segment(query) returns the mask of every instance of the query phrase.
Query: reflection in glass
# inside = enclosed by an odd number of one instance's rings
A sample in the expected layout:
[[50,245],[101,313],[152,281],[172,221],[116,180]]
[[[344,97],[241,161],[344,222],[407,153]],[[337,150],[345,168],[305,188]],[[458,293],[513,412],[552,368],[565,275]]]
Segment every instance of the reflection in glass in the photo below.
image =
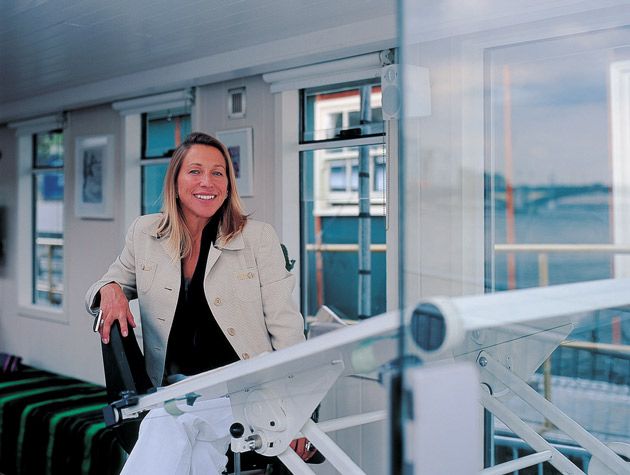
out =
[[34,249],[33,272],[33,303],[50,306],[61,306],[63,301],[63,219],[64,205],[63,201],[64,179],[62,171],[45,171],[34,175]]
[[163,185],[164,179],[168,165],[168,160],[173,152],[191,132],[191,117],[189,108],[177,108],[143,114],[143,149],[141,163],[141,214],[157,213],[161,210]]
[[142,167],[142,214],[158,213],[161,209],[162,203],[162,196],[164,179],[167,171],[168,163],[161,163],[159,164],[148,164]]
[[[557,1],[541,3],[535,12],[528,3],[513,1],[459,2],[444,0],[420,2],[401,1],[403,70],[409,64],[407,80],[412,87],[414,67],[429,70],[431,98],[431,114],[408,114],[403,120],[402,188],[400,193],[403,210],[400,284],[406,305],[437,295],[453,296],[630,276],[630,212],[629,123],[630,71],[630,5],[623,1],[605,5],[588,1],[580,8]],[[601,440],[630,442],[630,351],[630,329],[625,309],[608,309],[586,315],[544,365],[527,382]],[[531,453],[531,449],[496,419],[496,431],[488,425],[485,466]],[[592,458],[540,417],[533,417],[522,402],[510,401],[511,407],[585,471]],[[417,90],[403,84],[407,111],[420,101]],[[557,473],[547,463],[526,473]]]
[[[359,291],[359,253],[360,249],[359,220],[358,166],[361,157],[368,162],[369,176],[375,176],[379,167],[386,162],[384,145],[350,147],[303,152],[301,156],[302,181],[301,192],[302,214],[302,247],[304,254],[302,260],[302,293],[303,311],[305,315],[314,315],[322,305],[326,305],[343,318],[356,319],[359,314],[359,302],[362,297]],[[370,315],[376,315],[385,311],[386,299],[385,265],[386,261],[385,242],[385,196],[383,183],[373,179],[367,183],[382,184],[371,188],[369,195],[369,215],[371,274],[371,292],[363,297],[369,299]]]
[[[382,117],[381,94],[381,86],[374,81],[368,82],[346,84],[335,87],[331,86],[309,89],[304,92],[304,105],[303,142],[316,141],[331,139],[348,138],[370,135],[382,134],[384,130]],[[362,94],[364,94],[370,107],[364,111],[364,117],[361,121],[361,108]]]
[[52,131],[54,132],[36,134],[34,135],[35,147],[34,167],[38,168],[47,167],[62,167],[63,165],[64,154],[63,139],[63,132],[59,131]]
[[143,149],[143,158],[155,158],[168,157],[171,152],[176,148],[191,131],[191,122],[190,111],[185,108],[176,108],[176,109],[147,113],[143,115],[143,122],[145,142]]

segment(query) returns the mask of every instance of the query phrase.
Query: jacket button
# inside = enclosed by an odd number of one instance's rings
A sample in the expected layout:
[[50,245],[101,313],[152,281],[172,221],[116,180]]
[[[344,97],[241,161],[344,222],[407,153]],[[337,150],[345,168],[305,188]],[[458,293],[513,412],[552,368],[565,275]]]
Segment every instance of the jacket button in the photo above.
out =
[[234,328],[230,327],[227,329],[227,333],[231,336],[234,336],[236,332]]
[[214,304],[218,306],[222,305],[222,299],[218,297],[217,296],[214,300]]
[[250,357],[251,356],[247,353],[243,353],[242,356],[243,359],[249,359]]

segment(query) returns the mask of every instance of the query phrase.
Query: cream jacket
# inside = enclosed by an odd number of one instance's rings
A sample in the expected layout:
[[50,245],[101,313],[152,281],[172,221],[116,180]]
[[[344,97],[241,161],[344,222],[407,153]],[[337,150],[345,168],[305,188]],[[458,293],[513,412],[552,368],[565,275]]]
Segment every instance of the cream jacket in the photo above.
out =
[[[219,236],[209,251],[204,280],[204,290],[210,309],[224,334],[242,360],[262,353],[283,348],[304,340],[304,322],[292,299],[294,276],[286,271],[279,239],[270,225],[249,219],[243,230],[227,243]],[[124,249],[102,278],[91,286],[86,295],[86,307],[90,313],[96,314],[100,303],[99,288],[111,282],[119,283],[128,299],[138,298],[143,334],[145,362],[149,377],[155,386],[160,385],[163,376],[168,339],[178,301],[181,279],[181,260],[170,257],[165,241],[158,238],[157,231],[160,213],[138,217],[128,230]]]

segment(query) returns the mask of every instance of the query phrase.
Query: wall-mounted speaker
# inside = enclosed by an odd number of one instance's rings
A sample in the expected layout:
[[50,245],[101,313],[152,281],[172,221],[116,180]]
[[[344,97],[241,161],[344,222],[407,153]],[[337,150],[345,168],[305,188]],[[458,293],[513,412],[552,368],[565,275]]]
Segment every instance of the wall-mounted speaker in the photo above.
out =
[[[382,109],[384,120],[399,119],[404,105],[405,117],[420,117],[429,116],[431,112],[430,84],[429,73],[427,68],[410,65],[402,65],[394,64],[383,67],[381,71]],[[401,70],[404,75],[404,81],[401,75]]]

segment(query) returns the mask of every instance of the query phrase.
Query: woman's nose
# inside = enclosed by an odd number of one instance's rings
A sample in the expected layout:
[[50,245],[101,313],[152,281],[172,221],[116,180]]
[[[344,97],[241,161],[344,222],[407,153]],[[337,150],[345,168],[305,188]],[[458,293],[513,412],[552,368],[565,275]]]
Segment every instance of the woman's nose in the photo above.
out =
[[209,173],[202,173],[200,179],[201,184],[207,186],[209,186],[211,183],[211,174]]

